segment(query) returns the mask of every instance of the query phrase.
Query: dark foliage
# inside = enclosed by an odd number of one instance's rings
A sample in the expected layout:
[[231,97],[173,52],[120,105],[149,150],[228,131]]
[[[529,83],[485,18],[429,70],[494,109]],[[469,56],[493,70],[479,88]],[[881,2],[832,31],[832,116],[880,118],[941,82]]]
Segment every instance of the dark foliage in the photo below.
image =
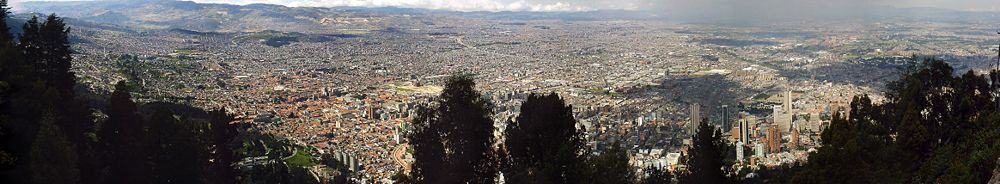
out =
[[150,166],[147,162],[148,158],[150,146],[146,145],[147,141],[147,133],[145,127],[145,122],[136,114],[138,107],[132,100],[131,93],[124,82],[119,82],[111,96],[107,113],[108,117],[106,122],[104,122],[98,135],[100,140],[103,144],[106,152],[104,162],[108,168],[107,181],[113,183],[151,183],[152,179]]
[[235,183],[239,172],[235,167],[237,160],[236,156],[233,152],[234,144],[239,133],[239,126],[231,123],[235,121],[235,118],[227,113],[222,109],[218,109],[209,112],[212,134],[212,142],[216,157],[216,164],[213,166],[215,174],[217,175],[215,183]]
[[586,165],[585,149],[581,131],[576,127],[577,123],[572,114],[572,107],[565,104],[562,98],[553,92],[547,95],[531,94],[521,106],[521,113],[515,121],[509,123],[505,132],[505,145],[507,149],[506,165],[504,171],[507,181],[517,183],[580,183],[583,178]]
[[589,160],[591,169],[592,169],[587,178],[588,180],[581,183],[596,184],[612,184],[635,183],[637,180],[637,175],[634,168],[628,163],[629,159],[627,150],[618,143],[612,143],[609,149],[605,150],[602,154],[593,157]]
[[656,167],[649,167],[644,170],[644,175],[643,179],[638,183],[643,184],[668,184],[672,183],[673,175],[671,171],[664,169]]
[[47,115],[42,119],[40,128],[31,149],[30,163],[31,179],[32,183],[71,184],[80,182],[80,172],[76,165],[78,157],[75,153],[75,146],[67,140],[67,137],[62,132],[54,123],[53,117]]
[[153,167],[153,178],[156,183],[198,183],[200,179],[206,178],[202,174],[203,169],[208,169],[210,148],[203,136],[198,134],[208,128],[205,123],[201,123],[185,119],[176,118],[174,113],[164,108],[156,108],[148,121],[148,126],[150,146],[151,156],[150,160]]
[[[10,68],[12,60],[19,59],[14,57],[19,54],[14,46],[13,38],[7,25],[6,24],[6,18],[8,15],[8,11],[7,0],[0,0],[0,57],[0,73],[5,74],[0,76],[0,104],[7,104],[11,84],[5,80],[9,80],[7,73],[15,72]],[[10,150],[6,147],[0,147],[0,170],[8,170],[13,168],[16,158]],[[0,116],[0,145],[8,145],[13,144],[11,135],[10,128],[6,128],[7,117],[3,116]]]
[[494,183],[499,168],[497,152],[494,146],[495,140],[492,134],[495,128],[491,117],[493,113],[493,105],[474,89],[475,85],[470,76],[459,75],[449,79],[444,90],[434,106],[420,108],[414,122],[414,130],[408,137],[415,151],[414,156],[417,160],[410,175],[416,183]]
[[202,110],[184,105],[153,103],[141,105],[132,101],[132,89],[124,82],[118,83],[103,112],[109,116],[98,128],[86,104],[96,103],[83,101],[76,93],[76,78],[72,70],[72,53],[68,39],[69,30],[61,18],[51,15],[42,23],[35,17],[25,22],[24,30],[16,43],[5,24],[7,1],[0,0],[0,20],[4,29],[0,29],[0,105],[0,139],[3,144],[0,153],[0,183],[236,183],[240,174],[234,164],[239,160],[232,152],[232,145],[242,128],[229,123],[236,119],[221,111],[212,111],[211,116]]
[[699,124],[696,135],[693,138],[693,145],[689,151],[689,158],[687,161],[688,169],[688,173],[684,173],[680,179],[680,183],[688,183],[697,184],[702,183],[721,184],[730,182],[726,175],[729,167],[724,162],[727,147],[725,142],[722,138],[722,133],[713,126],[708,124],[706,119]]
[[9,27],[6,22],[10,12],[9,11],[10,7],[8,5],[8,0],[0,0],[0,20],[4,20],[5,21],[0,21],[0,44],[5,43],[12,42],[13,40],[13,35],[10,30]]
[[[15,177],[19,176],[29,176],[38,168],[71,169],[79,171],[62,170],[58,171],[54,170],[49,173],[77,173],[84,172],[84,176],[95,170],[89,166],[98,159],[93,155],[81,150],[87,150],[91,145],[85,138],[93,124],[88,112],[81,103],[75,101],[72,90],[75,83],[73,75],[70,71],[69,44],[67,40],[68,30],[59,18],[51,15],[46,22],[38,22],[37,18],[30,19],[26,24],[22,39],[16,43],[9,39],[9,28],[4,24],[2,35],[4,41],[0,42],[2,56],[0,60],[0,86],[3,96],[0,100],[3,108],[0,112],[1,125],[7,132],[9,144],[4,144],[4,151],[14,161],[8,170],[0,171],[3,181],[13,183],[42,182],[39,180],[51,178]],[[36,145],[42,143],[64,143],[62,137],[69,141],[59,149],[66,154],[78,154],[69,159],[63,159],[65,165],[58,167],[38,159],[45,159],[39,150],[53,150],[52,145]],[[39,132],[43,122],[53,123],[52,127],[47,125],[44,132]],[[7,18],[6,4],[0,4],[4,11],[2,18]],[[46,133],[45,140],[37,140],[39,133]],[[57,81],[51,76],[63,76],[62,81]],[[54,182],[71,180],[45,180]],[[55,83],[70,84],[56,86]],[[44,57],[59,59],[39,59]],[[50,130],[60,130],[55,134]],[[7,21],[0,18],[0,22]]]
[[[996,166],[996,160],[1000,155],[1000,137],[998,133],[1000,118],[995,105],[997,100],[992,96],[997,90],[993,84],[999,82],[994,78],[977,75],[971,72],[956,76],[948,64],[938,59],[930,58],[920,58],[921,62],[902,69],[900,79],[888,83],[887,101],[881,104],[875,103],[865,95],[854,97],[848,116],[840,114],[835,115],[828,129],[822,133],[822,145],[817,152],[810,154],[809,161],[802,170],[792,178],[792,183],[983,183],[990,179],[991,173]],[[997,76],[996,70],[988,76]]]

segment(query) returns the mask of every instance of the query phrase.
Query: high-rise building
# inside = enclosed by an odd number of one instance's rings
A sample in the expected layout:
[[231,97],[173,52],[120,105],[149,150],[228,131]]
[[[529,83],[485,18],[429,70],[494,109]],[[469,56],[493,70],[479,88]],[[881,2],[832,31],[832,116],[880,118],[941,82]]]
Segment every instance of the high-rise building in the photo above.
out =
[[741,137],[740,128],[738,124],[731,129],[729,133],[730,133],[730,139],[732,140],[736,140],[733,142],[741,142]]
[[765,154],[764,145],[760,143],[756,143],[754,147],[755,155],[757,157],[761,158],[765,157]]
[[789,149],[791,150],[798,149],[799,139],[800,134],[798,129],[797,127],[793,127],[791,133],[791,139],[789,145]]
[[781,112],[773,114],[775,124],[776,122],[780,128],[779,130],[783,133],[789,133],[791,129],[791,125],[793,121],[794,115],[794,106],[792,103],[792,92],[787,90],[784,96],[784,100]]
[[793,115],[791,112],[785,111],[785,110],[787,106],[782,106],[782,108],[778,108],[778,106],[774,106],[773,108],[772,117],[772,121],[778,126],[780,131],[784,133],[788,133],[791,128],[791,124],[793,120]]
[[765,142],[767,145],[767,149],[768,153],[777,153],[781,151],[781,131],[779,131],[777,126],[771,126],[767,129],[767,133]]
[[731,129],[732,128],[731,119],[731,115],[730,110],[728,105],[722,105],[720,109],[721,111],[721,128],[723,131],[727,131]]
[[735,143],[736,159],[738,162],[742,162],[744,157],[744,143],[741,142],[737,142]]
[[745,144],[749,144],[750,138],[750,133],[752,130],[751,124],[749,120],[750,119],[745,118],[740,120],[739,131],[739,140]]
[[792,96],[791,98],[792,92],[790,91],[786,91],[784,102],[783,104],[785,113],[786,112],[791,113],[793,109],[792,100]]
[[693,135],[697,129],[698,124],[702,122],[700,107],[701,109],[700,104],[696,103],[692,103],[689,108],[690,112],[690,118],[689,122],[688,127],[689,134]]

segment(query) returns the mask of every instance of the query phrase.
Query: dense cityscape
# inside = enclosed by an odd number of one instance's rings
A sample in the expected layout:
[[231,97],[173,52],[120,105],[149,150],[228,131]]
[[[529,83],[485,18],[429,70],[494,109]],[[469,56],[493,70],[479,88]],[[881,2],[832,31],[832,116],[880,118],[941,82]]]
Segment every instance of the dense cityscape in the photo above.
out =
[[[826,141],[823,132],[835,125],[841,113],[854,112],[859,95],[872,104],[895,104],[900,97],[888,95],[907,72],[904,68],[921,63],[924,55],[944,60],[955,73],[988,76],[997,63],[996,13],[954,13],[962,19],[924,19],[890,18],[871,20],[777,23],[765,25],[733,25],[690,23],[681,21],[617,18],[576,20],[561,18],[439,11],[403,8],[368,8],[346,7],[319,8],[256,4],[250,5],[209,4],[165,0],[161,1],[23,2],[13,8],[7,24],[17,33],[32,16],[43,17],[54,14],[65,18],[72,50],[72,68],[77,80],[77,94],[102,101],[115,94],[121,83],[133,83],[131,97],[137,104],[177,103],[203,109],[221,109],[246,131],[289,142],[285,163],[304,166],[316,183],[326,183],[348,172],[349,181],[359,183],[394,183],[399,173],[410,173],[416,161],[411,136],[426,104],[440,104],[437,99],[449,90],[446,84],[464,76],[476,83],[474,89],[492,104],[493,136],[498,140],[510,139],[503,130],[518,119],[530,96],[553,93],[565,101],[582,136],[586,155],[601,155],[620,145],[626,152],[628,165],[637,174],[656,169],[676,173],[689,170],[688,161],[702,122],[719,131],[728,151],[724,153],[733,178],[764,177],[763,171],[805,165]],[[262,167],[268,156],[247,157],[237,162],[240,168]],[[325,163],[328,159],[344,166],[346,172]],[[109,112],[98,113],[97,119],[112,117]],[[292,164],[300,155],[307,163]]]

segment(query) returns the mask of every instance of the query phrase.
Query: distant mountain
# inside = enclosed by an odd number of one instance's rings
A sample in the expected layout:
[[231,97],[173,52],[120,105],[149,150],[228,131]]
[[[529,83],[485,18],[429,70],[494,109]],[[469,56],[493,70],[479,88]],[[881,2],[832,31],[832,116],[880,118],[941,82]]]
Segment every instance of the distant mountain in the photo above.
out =
[[535,12],[513,11],[491,12],[482,11],[474,12],[447,12],[445,13],[458,16],[469,17],[500,19],[530,20],[547,19],[551,19],[575,21],[615,20],[668,20],[667,16],[653,12],[645,11],[611,10],[597,10],[593,11],[573,12]]
[[207,32],[247,32],[269,30],[308,32],[354,29],[380,30],[391,27],[422,26],[426,21],[413,16],[450,16],[474,18],[527,20],[538,19],[587,20],[630,19],[663,19],[662,16],[647,12],[608,10],[585,12],[460,12],[414,8],[382,7],[371,8],[365,7],[290,7],[266,4],[235,5],[225,4],[209,4],[171,0],[111,0],[107,1],[40,1],[22,2],[16,11],[21,12],[55,13],[61,16],[100,23],[112,24],[144,29],[182,29]]
[[[526,20],[551,19],[573,21],[606,20],[667,20],[696,23],[733,24],[752,24],[769,22],[757,22],[757,18],[707,14],[695,16],[675,15],[665,12],[613,10],[604,10],[580,12],[530,12],[514,11],[492,12],[484,11],[468,12],[392,7],[291,7],[267,4],[234,5],[226,4],[209,4],[172,0],[107,0],[103,1],[40,1],[22,2],[16,11],[24,12],[54,13],[66,17],[74,17],[82,20],[123,26],[142,29],[182,29],[203,32],[251,32],[269,30],[292,32],[334,33],[345,30],[381,30],[390,28],[421,27],[444,17],[489,19]],[[867,21],[905,20],[930,21],[988,22],[998,20],[996,12],[969,12],[930,8],[867,7],[863,14],[850,14],[816,17],[793,18],[789,20],[826,21],[856,20]]]
[[277,5],[255,4],[242,6],[225,4],[203,4],[186,1],[160,0],[130,0],[128,1],[92,1],[70,2],[44,2],[38,1],[21,3],[17,11],[22,12],[55,13],[61,16],[77,18],[83,20],[101,23],[113,24],[142,29],[182,29],[206,32],[235,32],[268,30],[291,31],[316,31],[346,29],[377,29],[386,24],[398,25],[405,24],[404,19],[392,19],[376,20],[371,16],[329,8],[294,8]]
[[[71,29],[76,31],[83,30],[102,30],[122,32],[134,32],[134,30],[113,24],[97,23],[69,17],[62,17],[67,25],[71,25]],[[6,19],[8,25],[13,34],[18,35],[23,33],[23,25],[33,16],[39,17],[39,21],[41,22],[45,21],[45,14],[23,13],[20,14],[15,14],[8,19]],[[70,34],[70,43],[89,43],[89,40],[83,39],[79,34]]]

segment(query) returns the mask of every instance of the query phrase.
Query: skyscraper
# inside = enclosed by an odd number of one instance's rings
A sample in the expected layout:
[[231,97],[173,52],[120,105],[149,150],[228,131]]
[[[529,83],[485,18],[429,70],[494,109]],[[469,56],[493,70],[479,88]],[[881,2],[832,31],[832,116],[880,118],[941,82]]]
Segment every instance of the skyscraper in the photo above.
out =
[[742,162],[744,157],[744,143],[741,142],[737,142],[735,143],[736,159],[738,162]]
[[750,139],[751,125],[751,124],[748,119],[745,118],[740,120],[739,131],[739,141],[743,142],[745,144],[749,144]]
[[774,122],[779,126],[779,130],[783,133],[789,133],[791,129],[791,125],[794,114],[794,110],[792,102],[792,91],[786,91],[784,97],[784,101],[780,109],[775,106],[772,117]]
[[767,152],[770,153],[777,153],[781,151],[781,131],[779,131],[777,126],[776,126],[771,125],[767,130],[766,140],[765,141],[767,145]]
[[793,127],[791,131],[791,139],[789,145],[789,149],[791,150],[798,149],[799,139],[799,131],[797,127]]
[[787,113],[791,113],[793,109],[792,100],[792,96],[791,98],[792,92],[790,91],[786,91],[784,102],[783,104],[784,110]]
[[723,131],[727,131],[731,130],[732,127],[730,114],[730,110],[728,105],[722,105],[720,109],[721,111],[721,128]]
[[696,103],[692,103],[689,108],[690,112],[690,120],[688,126],[688,130],[689,134],[693,135],[697,129],[698,124],[702,121],[700,109],[700,104]]

